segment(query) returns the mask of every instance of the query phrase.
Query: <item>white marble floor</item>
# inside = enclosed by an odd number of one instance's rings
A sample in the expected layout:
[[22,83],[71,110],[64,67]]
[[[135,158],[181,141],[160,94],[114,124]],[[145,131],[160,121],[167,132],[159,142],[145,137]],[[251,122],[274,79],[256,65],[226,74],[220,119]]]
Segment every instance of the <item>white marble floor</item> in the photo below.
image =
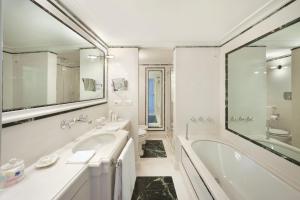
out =
[[174,151],[172,150],[171,143],[170,139],[168,138],[166,134],[154,134],[148,137],[149,140],[153,139],[157,140],[158,139],[162,139],[164,144],[165,149],[167,154],[167,158],[142,158],[138,161],[137,170],[137,176],[172,176],[177,194],[178,200],[196,200],[197,198],[192,188],[188,179],[178,167],[175,167],[175,160]]

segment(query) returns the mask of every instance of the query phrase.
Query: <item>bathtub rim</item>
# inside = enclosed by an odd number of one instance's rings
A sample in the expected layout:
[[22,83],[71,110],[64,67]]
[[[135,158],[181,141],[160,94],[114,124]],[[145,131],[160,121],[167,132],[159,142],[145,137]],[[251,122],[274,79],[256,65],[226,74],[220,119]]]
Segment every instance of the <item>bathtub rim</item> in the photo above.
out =
[[[295,190],[300,192],[300,188],[299,190],[296,186],[294,186],[288,182],[283,178],[278,175],[274,174],[276,173],[272,171],[265,167],[265,166],[255,159],[253,159],[249,156],[248,156],[246,152],[234,146],[234,144],[229,143],[231,142],[220,140],[222,139],[213,138],[215,139],[207,138],[199,138],[189,141],[189,145],[193,150],[192,145],[198,141],[208,141],[216,143],[219,143],[223,145],[227,146],[231,148],[236,152],[239,154],[240,154],[253,162],[264,169],[273,176],[281,181],[287,185]],[[201,160],[200,157],[199,160]]]
[[[192,139],[191,140],[187,140],[182,136],[177,136],[180,142],[180,147],[186,149],[190,149],[187,152],[191,161],[195,167],[199,174],[201,174],[201,173],[197,167],[196,168],[197,164],[194,163],[194,158],[199,164],[200,162],[201,168],[205,168],[204,172],[205,174],[205,171],[209,173],[209,177],[204,177],[206,176],[202,174],[202,177],[206,184],[209,188],[212,193],[215,194],[214,189],[217,188],[217,190],[221,190],[229,200],[230,200],[227,196],[225,192],[214,179],[213,176],[206,166],[196,154],[192,148],[192,144],[198,141],[206,141],[218,143],[228,146],[238,153],[254,162],[256,164],[264,169],[268,172],[273,176],[288,186],[296,191],[300,192],[300,189],[299,189],[294,185],[287,181],[282,177],[280,175],[276,175],[275,172],[274,172],[266,167],[254,158],[251,158],[246,152],[235,146],[232,142],[225,140],[221,138],[213,137],[205,138],[201,137]],[[216,200],[220,199],[223,200],[223,199],[219,197],[217,199],[217,195],[221,192],[217,191],[216,196]],[[207,178],[212,180],[207,180],[211,183],[206,182]],[[189,151],[191,151],[193,155],[191,156]],[[213,185],[210,181],[214,182]]]
[[[184,151],[186,155],[190,161],[192,165],[196,171],[196,172],[206,188],[208,192],[212,198],[213,200],[217,200],[215,196],[212,193],[211,188],[210,190],[207,184],[203,179],[202,175],[200,175],[200,174],[195,166],[195,165],[187,152],[183,146],[181,149],[181,162],[182,164],[183,162],[182,158],[182,154]],[[196,195],[198,199],[199,199],[198,195],[194,187],[190,178],[186,169],[183,164],[182,165],[182,167],[186,174]]]
[[[192,148],[191,143],[188,143],[190,142],[182,139],[184,138],[179,138],[180,142],[181,142],[180,147],[180,161],[181,163],[182,156],[181,154],[183,149],[185,151],[193,166],[204,183],[204,184],[214,200],[230,200],[230,199],[225,192],[221,187],[216,181],[211,173],[207,168],[206,166],[196,154]],[[182,166],[184,171],[184,167]],[[190,179],[189,176],[188,179]],[[183,172],[186,173],[185,171]]]

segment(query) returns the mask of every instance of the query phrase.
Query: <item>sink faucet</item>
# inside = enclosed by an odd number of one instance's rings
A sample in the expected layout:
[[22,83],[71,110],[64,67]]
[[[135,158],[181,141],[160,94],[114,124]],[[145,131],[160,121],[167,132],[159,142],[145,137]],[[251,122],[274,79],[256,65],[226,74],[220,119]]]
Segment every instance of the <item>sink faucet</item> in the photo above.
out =
[[81,114],[76,120],[78,122],[89,122],[88,119],[88,115],[85,115],[85,116]]
[[71,126],[70,122],[67,122],[67,120],[62,120],[64,121],[61,121],[60,125],[61,129],[69,128],[70,130]]

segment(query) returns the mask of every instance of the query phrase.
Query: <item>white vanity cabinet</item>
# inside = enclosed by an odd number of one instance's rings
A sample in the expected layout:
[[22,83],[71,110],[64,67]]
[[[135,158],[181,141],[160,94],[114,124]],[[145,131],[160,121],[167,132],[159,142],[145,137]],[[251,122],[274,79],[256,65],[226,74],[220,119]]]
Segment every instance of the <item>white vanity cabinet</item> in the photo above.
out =
[[73,196],[72,200],[89,200],[91,198],[90,195],[90,182],[88,181],[84,183],[76,194]]
[[74,178],[69,185],[66,186],[66,187],[61,194],[57,195],[58,197],[54,199],[61,200],[90,200],[91,198],[91,185],[89,175],[89,170],[87,167],[79,176]]

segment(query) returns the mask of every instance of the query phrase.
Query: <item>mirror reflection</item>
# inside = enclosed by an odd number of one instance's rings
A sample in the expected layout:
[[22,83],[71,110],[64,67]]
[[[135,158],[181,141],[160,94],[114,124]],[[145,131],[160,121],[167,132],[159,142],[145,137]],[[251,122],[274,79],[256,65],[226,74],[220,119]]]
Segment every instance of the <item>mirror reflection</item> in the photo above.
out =
[[80,101],[92,99],[103,98],[104,74],[104,53],[95,47],[90,43],[75,32],[37,6],[29,0],[3,0],[4,35],[3,78],[3,109],[4,111],[48,105]]
[[296,23],[277,32],[271,34],[249,45],[239,49],[227,55],[228,79],[228,97],[227,128],[250,139],[267,148],[278,153],[283,156],[296,162],[300,162],[300,67],[300,23]]

